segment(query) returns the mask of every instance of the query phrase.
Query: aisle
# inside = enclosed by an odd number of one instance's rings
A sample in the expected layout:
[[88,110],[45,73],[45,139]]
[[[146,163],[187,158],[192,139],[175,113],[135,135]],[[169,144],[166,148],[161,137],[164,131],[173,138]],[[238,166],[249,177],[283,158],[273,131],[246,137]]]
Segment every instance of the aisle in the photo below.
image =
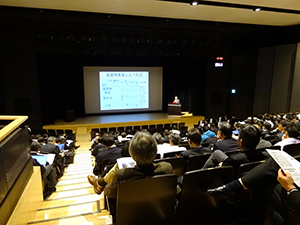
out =
[[88,150],[89,142],[77,142],[82,146],[77,149],[74,160],[74,164],[70,164],[66,169],[64,175],[59,181],[56,187],[57,189],[47,200],[43,202],[43,207],[37,211],[34,221],[27,224],[56,225],[61,225],[70,224],[74,225],[81,224],[90,224],[105,225],[108,217],[109,213],[104,207],[103,194],[99,195],[95,194],[92,187],[87,180],[87,175],[92,173],[93,167],[93,158]]

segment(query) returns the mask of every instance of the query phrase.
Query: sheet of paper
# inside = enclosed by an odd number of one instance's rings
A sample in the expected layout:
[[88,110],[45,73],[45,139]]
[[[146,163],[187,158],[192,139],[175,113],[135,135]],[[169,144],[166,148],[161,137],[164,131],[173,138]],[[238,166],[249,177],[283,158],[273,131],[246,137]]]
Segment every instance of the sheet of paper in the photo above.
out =
[[123,158],[118,158],[117,161],[119,169],[128,168],[133,168],[136,164],[136,162],[130,157],[121,157]]
[[266,149],[266,150],[269,154],[277,163],[282,169],[285,173],[288,172],[289,172],[294,180],[295,184],[299,187],[300,187],[300,162],[295,159],[287,153],[283,151],[275,150],[270,150]]

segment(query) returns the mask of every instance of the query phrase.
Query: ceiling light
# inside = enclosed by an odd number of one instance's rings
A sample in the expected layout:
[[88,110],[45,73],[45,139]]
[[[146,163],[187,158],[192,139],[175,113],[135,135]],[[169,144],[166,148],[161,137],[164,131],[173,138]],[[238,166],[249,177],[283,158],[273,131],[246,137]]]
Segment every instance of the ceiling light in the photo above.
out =
[[190,4],[193,6],[196,6],[200,3],[197,1],[192,1]]
[[261,11],[261,8],[254,8],[253,11],[257,12]]

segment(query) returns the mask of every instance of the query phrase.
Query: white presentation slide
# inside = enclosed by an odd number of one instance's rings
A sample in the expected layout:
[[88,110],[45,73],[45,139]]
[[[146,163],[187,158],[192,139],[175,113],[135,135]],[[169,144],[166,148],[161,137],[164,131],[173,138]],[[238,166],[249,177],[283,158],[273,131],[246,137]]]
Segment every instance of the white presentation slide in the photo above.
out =
[[124,72],[120,71],[99,71],[100,106],[100,110],[106,110],[129,109],[136,109],[149,108],[149,71],[128,71]]
[[139,112],[159,111],[162,110],[162,101],[163,97],[162,94],[163,80],[162,67],[102,67],[94,66],[96,67],[87,66],[83,68],[85,101],[85,112],[88,114],[96,114]]

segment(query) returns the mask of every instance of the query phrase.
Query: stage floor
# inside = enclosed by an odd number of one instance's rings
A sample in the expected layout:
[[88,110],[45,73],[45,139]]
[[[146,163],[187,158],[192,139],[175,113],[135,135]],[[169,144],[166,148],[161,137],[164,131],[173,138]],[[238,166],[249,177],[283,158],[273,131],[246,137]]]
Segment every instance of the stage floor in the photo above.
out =
[[71,129],[75,132],[81,131],[90,132],[92,128],[97,128],[125,126],[146,125],[185,122],[188,127],[192,126],[199,121],[205,118],[202,116],[191,116],[169,115],[166,113],[158,112],[160,113],[150,113],[128,114],[102,115],[92,116],[88,116],[81,118],[76,118],[75,121],[70,122],[66,122],[62,120],[57,120],[54,124],[42,126],[45,130],[51,129]]

